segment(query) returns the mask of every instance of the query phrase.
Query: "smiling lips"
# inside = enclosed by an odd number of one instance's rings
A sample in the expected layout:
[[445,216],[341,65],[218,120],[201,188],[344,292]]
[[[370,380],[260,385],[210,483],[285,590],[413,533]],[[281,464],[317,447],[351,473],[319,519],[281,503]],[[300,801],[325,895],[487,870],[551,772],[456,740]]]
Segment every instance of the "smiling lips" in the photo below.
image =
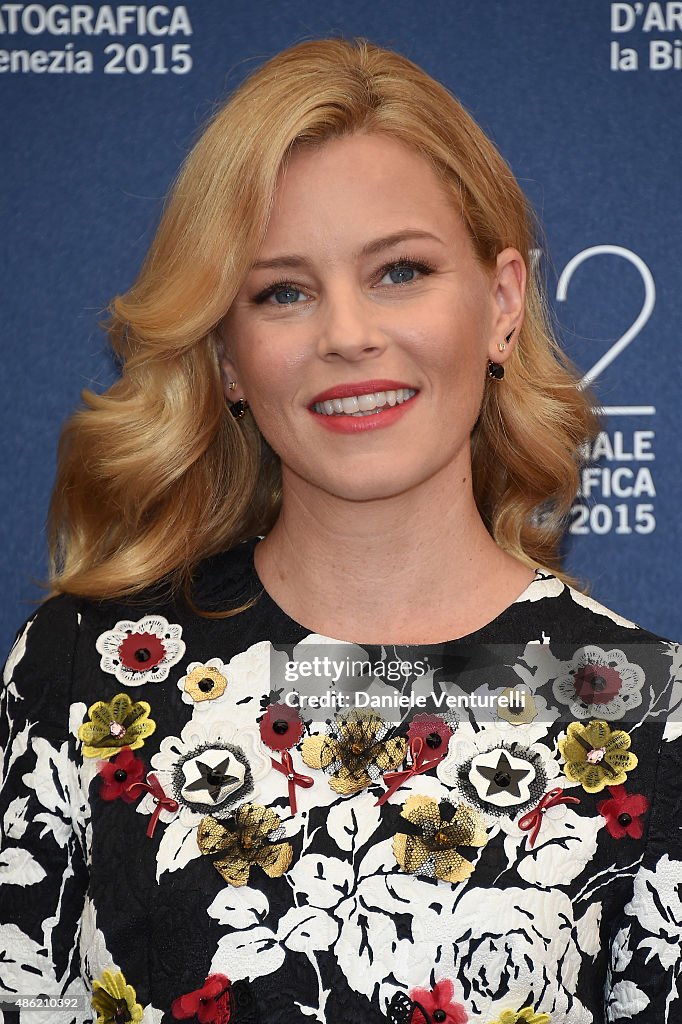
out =
[[377,413],[385,406],[393,407],[406,401],[417,393],[414,389],[402,388],[394,390],[390,390],[354,395],[342,398],[329,399],[322,402],[318,402],[313,405],[313,411],[323,415],[340,415],[363,416]]
[[334,431],[348,433],[388,426],[402,416],[417,394],[416,390],[399,382],[381,380],[337,386],[317,395],[308,408],[323,426]]

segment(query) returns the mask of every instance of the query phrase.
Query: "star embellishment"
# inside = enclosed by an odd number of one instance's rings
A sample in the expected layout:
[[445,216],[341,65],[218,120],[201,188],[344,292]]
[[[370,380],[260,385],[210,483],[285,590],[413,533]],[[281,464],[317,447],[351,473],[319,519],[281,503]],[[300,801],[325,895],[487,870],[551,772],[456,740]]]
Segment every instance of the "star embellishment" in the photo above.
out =
[[182,769],[186,781],[181,790],[183,798],[191,803],[210,804],[217,806],[225,802],[228,797],[243,787],[245,780],[245,766],[238,761],[230,751],[218,749],[204,751],[184,763]]
[[528,801],[530,794],[529,786],[536,776],[536,770],[532,764],[506,750],[498,748],[477,756],[472,760],[469,777],[481,800],[502,807],[508,807]]

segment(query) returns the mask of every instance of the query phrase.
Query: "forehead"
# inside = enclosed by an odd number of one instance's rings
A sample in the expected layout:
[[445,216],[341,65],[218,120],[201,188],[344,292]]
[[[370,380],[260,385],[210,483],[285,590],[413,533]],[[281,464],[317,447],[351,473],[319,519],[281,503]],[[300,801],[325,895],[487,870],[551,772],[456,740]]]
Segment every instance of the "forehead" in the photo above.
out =
[[467,233],[452,197],[428,160],[409,146],[388,135],[359,133],[328,141],[319,146],[295,148],[279,179],[263,249],[268,250],[297,242],[330,240],[375,234],[389,234],[394,231],[412,229],[432,230],[437,227],[441,234]]

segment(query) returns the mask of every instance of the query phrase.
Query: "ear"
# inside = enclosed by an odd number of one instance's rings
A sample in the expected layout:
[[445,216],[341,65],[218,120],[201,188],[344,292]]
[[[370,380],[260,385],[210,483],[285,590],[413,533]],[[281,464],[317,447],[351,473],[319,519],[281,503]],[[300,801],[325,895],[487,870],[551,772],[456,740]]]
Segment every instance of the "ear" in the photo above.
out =
[[[492,283],[492,292],[494,303],[493,321],[488,356],[493,362],[502,363],[509,357],[517,341],[523,321],[527,275],[527,268],[519,251],[513,248],[506,248],[498,255]],[[512,330],[511,338],[507,339]]]
[[239,377],[239,373],[229,353],[228,345],[223,335],[218,349],[218,353],[225,396],[230,404],[246,397],[240,384]]

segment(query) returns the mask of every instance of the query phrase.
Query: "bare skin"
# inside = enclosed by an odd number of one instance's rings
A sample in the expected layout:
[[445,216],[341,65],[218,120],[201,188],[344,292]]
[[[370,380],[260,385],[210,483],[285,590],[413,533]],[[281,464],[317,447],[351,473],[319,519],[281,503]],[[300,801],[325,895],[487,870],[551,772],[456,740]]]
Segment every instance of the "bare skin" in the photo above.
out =
[[[516,249],[504,249],[492,270],[477,263],[465,224],[427,162],[402,144],[385,136],[358,134],[294,155],[279,187],[269,228],[258,259],[223,323],[225,378],[238,384],[226,393],[230,401],[245,397],[262,432],[283,462],[283,509],[273,531],[256,547],[256,568],[266,590],[289,616],[314,632],[363,643],[434,643],[467,635],[496,617],[525,589],[534,572],[498,547],[485,529],[473,499],[469,440],[486,386],[504,386],[504,382],[486,381],[487,359],[503,363],[510,355],[522,321],[526,266]],[[319,396],[345,389],[350,394],[391,392],[383,381],[402,385],[407,398],[399,408],[381,407],[362,418],[339,412],[324,416]],[[498,345],[513,328],[516,334],[501,352]]]

